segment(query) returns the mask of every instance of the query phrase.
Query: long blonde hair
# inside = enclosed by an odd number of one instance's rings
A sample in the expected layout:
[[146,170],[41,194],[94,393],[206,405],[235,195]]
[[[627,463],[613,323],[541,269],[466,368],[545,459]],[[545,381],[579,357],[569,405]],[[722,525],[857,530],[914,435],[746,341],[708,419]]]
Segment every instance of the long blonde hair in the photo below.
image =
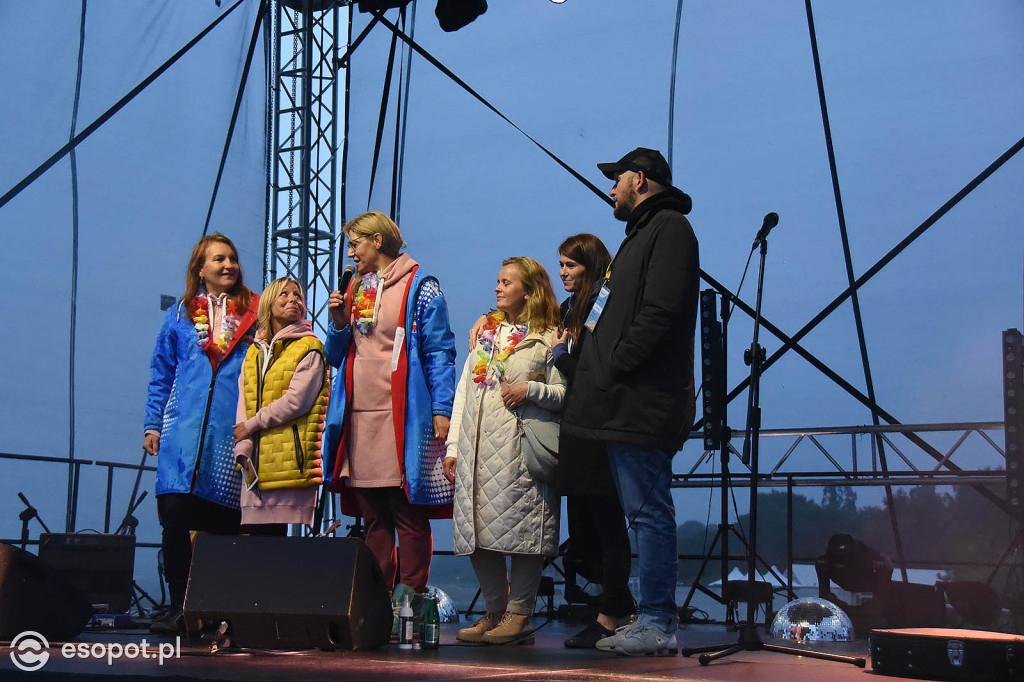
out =
[[517,319],[518,323],[526,323],[531,331],[539,332],[557,326],[559,322],[559,306],[546,269],[537,261],[529,257],[518,256],[505,259],[502,266],[515,265],[519,271],[521,284],[527,297],[523,314]]
[[289,282],[296,285],[303,299],[303,310],[301,319],[305,317],[307,310],[305,302],[305,294],[301,283],[291,277],[285,276],[272,281],[261,294],[257,313],[258,320],[257,335],[266,338],[269,342],[273,337],[271,326],[272,322],[271,307],[273,303]]

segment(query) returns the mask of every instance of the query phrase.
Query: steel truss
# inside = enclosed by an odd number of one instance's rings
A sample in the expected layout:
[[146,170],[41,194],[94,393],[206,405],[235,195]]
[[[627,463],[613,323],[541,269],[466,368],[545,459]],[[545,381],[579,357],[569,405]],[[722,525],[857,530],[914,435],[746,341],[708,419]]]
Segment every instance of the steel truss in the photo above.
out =
[[290,276],[303,284],[314,324],[323,335],[327,328],[327,300],[335,282],[337,237],[335,186],[336,169],[338,88],[335,72],[339,32],[337,3],[311,0],[273,2],[271,54],[273,79],[268,92],[271,120],[270,182],[268,215],[270,222],[267,240],[265,277],[268,282],[282,276]]
[[[758,487],[779,487],[794,483],[799,487],[818,486],[942,485],[1005,482],[1005,452],[989,432],[1003,432],[1004,422],[959,422],[955,423],[837,426],[775,429],[762,431],[761,436],[777,445],[768,452],[776,453],[778,457],[759,474]],[[673,474],[673,487],[716,487],[719,475],[712,469],[719,454],[717,450],[705,450],[687,471]],[[787,465],[801,445],[814,448],[830,466],[826,471],[810,471]],[[998,468],[957,467],[955,456],[969,440],[974,447],[972,452],[963,456],[977,458],[978,448],[989,453]],[[921,447],[915,438],[922,433],[938,433],[956,437],[955,442],[935,460],[932,451],[939,452],[933,446]],[[896,454],[905,469],[884,471],[879,466],[878,440],[882,441]],[[870,445],[868,466],[863,466],[858,443],[865,438]],[[749,486],[749,471],[733,473],[735,487]],[[705,434],[695,431],[688,437],[692,441],[702,440]],[[740,432],[733,435],[734,439],[743,438]],[[739,455],[731,445],[729,451]]]

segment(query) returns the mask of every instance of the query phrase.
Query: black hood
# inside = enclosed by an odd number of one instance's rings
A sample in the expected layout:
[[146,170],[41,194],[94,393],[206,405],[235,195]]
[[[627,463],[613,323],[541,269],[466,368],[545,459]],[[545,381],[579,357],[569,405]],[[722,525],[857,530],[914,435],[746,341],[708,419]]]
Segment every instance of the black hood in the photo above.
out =
[[628,235],[642,219],[650,213],[665,209],[674,210],[686,215],[692,210],[692,200],[690,196],[674,187],[669,188],[645,200],[633,209],[626,223],[625,231]]

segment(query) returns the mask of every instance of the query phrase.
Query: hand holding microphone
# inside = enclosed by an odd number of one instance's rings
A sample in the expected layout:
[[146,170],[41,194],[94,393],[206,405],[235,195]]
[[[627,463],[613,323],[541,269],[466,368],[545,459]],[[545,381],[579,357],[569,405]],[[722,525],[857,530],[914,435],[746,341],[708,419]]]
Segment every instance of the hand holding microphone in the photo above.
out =
[[349,323],[350,317],[346,297],[349,284],[356,271],[356,265],[349,264],[345,266],[343,271],[339,278],[338,289],[330,294],[328,306],[333,325],[337,329],[341,329]]

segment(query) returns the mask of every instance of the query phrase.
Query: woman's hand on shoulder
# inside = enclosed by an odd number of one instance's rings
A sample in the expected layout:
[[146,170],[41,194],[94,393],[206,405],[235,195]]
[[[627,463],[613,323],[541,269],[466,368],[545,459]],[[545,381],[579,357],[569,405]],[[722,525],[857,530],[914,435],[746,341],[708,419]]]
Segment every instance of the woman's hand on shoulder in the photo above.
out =
[[339,290],[335,290],[330,294],[328,306],[333,325],[337,329],[341,329],[349,323],[349,317],[347,301],[347,295]]
[[143,449],[152,456],[157,456],[159,451],[160,435],[155,433],[147,433],[144,438]]
[[457,461],[455,457],[446,456],[442,463],[444,476],[450,481],[454,483],[455,479],[455,473]]
[[481,315],[474,324],[470,331],[469,338],[469,347],[471,351],[476,345],[487,319],[487,315]]

